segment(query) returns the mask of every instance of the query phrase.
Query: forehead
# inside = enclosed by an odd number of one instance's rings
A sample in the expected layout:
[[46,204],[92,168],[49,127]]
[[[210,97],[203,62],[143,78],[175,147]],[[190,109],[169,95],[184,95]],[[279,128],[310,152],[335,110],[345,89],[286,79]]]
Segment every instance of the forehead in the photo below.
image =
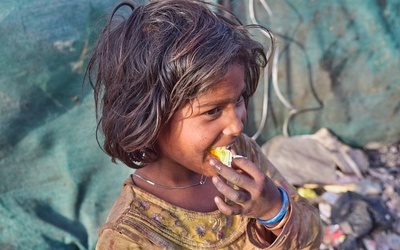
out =
[[194,98],[189,100],[179,109],[175,112],[173,116],[173,120],[187,118],[204,111],[204,110],[209,109],[215,108],[217,106],[225,105],[231,103],[236,103],[239,97],[245,92],[246,88],[244,68],[241,64],[233,64],[228,67],[227,73],[219,80],[212,84],[204,91],[200,93]]
[[203,92],[204,93],[199,94],[198,98],[206,98],[207,96],[214,95],[217,93],[225,92],[229,92],[229,93],[238,91],[241,92],[245,87],[244,71],[244,67],[238,64],[234,64],[229,66],[226,74],[220,79],[211,85],[210,85],[208,89]]
[[218,81],[212,85],[209,89],[190,101],[189,101],[181,108],[175,112],[173,116],[171,121],[172,123],[184,120],[191,117],[196,117],[206,111],[219,107],[226,107],[226,105],[236,104],[241,95],[242,96],[246,89],[246,86],[244,78],[244,70],[243,66],[239,65],[233,65],[228,68],[227,74]]
[[192,102],[193,107],[199,107],[197,108],[219,105],[234,102],[241,96],[246,88],[244,77],[244,68],[239,65],[233,65],[228,68],[227,74],[218,81],[210,86],[206,91],[196,97]]

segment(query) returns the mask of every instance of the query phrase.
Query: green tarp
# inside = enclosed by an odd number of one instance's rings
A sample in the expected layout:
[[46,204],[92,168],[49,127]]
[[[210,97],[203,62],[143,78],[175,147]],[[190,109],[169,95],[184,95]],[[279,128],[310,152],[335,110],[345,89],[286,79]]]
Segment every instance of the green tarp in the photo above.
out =
[[[0,249],[94,249],[98,227],[102,224],[124,180],[132,170],[120,164],[115,165],[100,151],[95,138],[96,126],[92,96],[88,88],[82,88],[85,60],[106,15],[117,2],[109,0],[11,1],[0,1]],[[316,110],[297,114],[289,121],[288,129],[290,134],[304,134],[311,133],[322,127],[326,127],[343,140],[357,146],[362,146],[369,142],[391,143],[400,140],[399,120],[400,98],[399,68],[400,18],[397,14],[400,9],[400,3],[394,0],[380,1],[365,0],[345,1],[273,0],[268,2],[272,16],[263,8],[261,1],[255,1],[256,16],[259,21],[273,30],[279,43],[278,83],[283,96],[299,110],[317,108]],[[267,123],[258,139],[260,144],[278,134],[282,134],[282,127],[288,111],[280,101],[270,84],[269,109]],[[246,132],[251,135],[255,133],[261,116],[263,86],[261,86],[251,105]],[[245,22],[250,22],[248,1],[232,1],[233,10],[241,16]]]

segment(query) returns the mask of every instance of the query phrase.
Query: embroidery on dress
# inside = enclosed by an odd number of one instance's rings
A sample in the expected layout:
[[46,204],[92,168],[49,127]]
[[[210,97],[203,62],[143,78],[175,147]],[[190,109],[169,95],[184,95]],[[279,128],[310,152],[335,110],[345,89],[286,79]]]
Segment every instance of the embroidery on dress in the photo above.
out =
[[152,214],[150,218],[158,224],[162,224],[163,217],[158,213],[154,213],[156,214]]
[[146,211],[150,209],[150,205],[148,201],[140,200],[138,200],[137,203],[137,208],[141,210]]
[[206,231],[205,227],[202,225],[196,225],[196,229],[195,229],[198,236],[203,237],[205,235]]

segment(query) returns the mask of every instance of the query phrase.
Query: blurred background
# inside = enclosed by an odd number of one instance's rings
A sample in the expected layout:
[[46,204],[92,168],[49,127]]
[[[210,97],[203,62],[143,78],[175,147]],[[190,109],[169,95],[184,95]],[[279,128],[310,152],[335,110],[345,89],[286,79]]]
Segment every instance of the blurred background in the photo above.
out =
[[[88,55],[111,10],[120,1],[110,0],[58,0],[15,1],[1,0],[0,5],[0,249],[94,249],[98,228],[105,220],[109,209],[120,191],[122,183],[132,170],[120,164],[112,164],[97,145],[95,134],[96,129],[92,93],[88,86],[82,86]],[[260,146],[276,136],[291,136],[312,134],[321,128],[327,128],[344,143],[356,148],[379,147],[400,142],[400,49],[400,2],[396,0],[341,0],[333,1],[311,0],[220,0],[213,0],[226,6],[236,13],[244,23],[259,23],[272,30],[278,45],[274,58],[249,107],[249,120],[245,132],[256,139]],[[256,36],[269,48],[269,38],[256,31]],[[135,1],[140,4],[146,1]]]

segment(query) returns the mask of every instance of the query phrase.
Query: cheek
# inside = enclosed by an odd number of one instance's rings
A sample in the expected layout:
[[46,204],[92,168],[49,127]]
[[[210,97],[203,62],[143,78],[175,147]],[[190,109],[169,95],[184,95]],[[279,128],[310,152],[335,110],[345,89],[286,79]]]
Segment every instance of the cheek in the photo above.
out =
[[200,163],[198,161],[204,162],[208,162],[207,158],[208,154],[208,150],[212,147],[218,135],[219,134],[215,132],[215,128],[207,127],[206,129],[204,128],[201,129],[199,128],[192,129],[188,135],[191,139],[188,140],[188,143],[185,143],[187,147],[185,148],[191,153],[189,154],[193,156],[193,160],[195,160],[197,165],[198,164]]
[[204,158],[204,153],[210,145],[210,138],[208,130],[200,127],[190,126],[183,130],[179,136],[175,136],[175,141],[171,141],[171,145],[176,144],[174,145],[179,145],[179,152],[177,152],[177,156],[181,155],[182,156],[188,155],[194,159],[198,157],[195,156],[197,155]]

